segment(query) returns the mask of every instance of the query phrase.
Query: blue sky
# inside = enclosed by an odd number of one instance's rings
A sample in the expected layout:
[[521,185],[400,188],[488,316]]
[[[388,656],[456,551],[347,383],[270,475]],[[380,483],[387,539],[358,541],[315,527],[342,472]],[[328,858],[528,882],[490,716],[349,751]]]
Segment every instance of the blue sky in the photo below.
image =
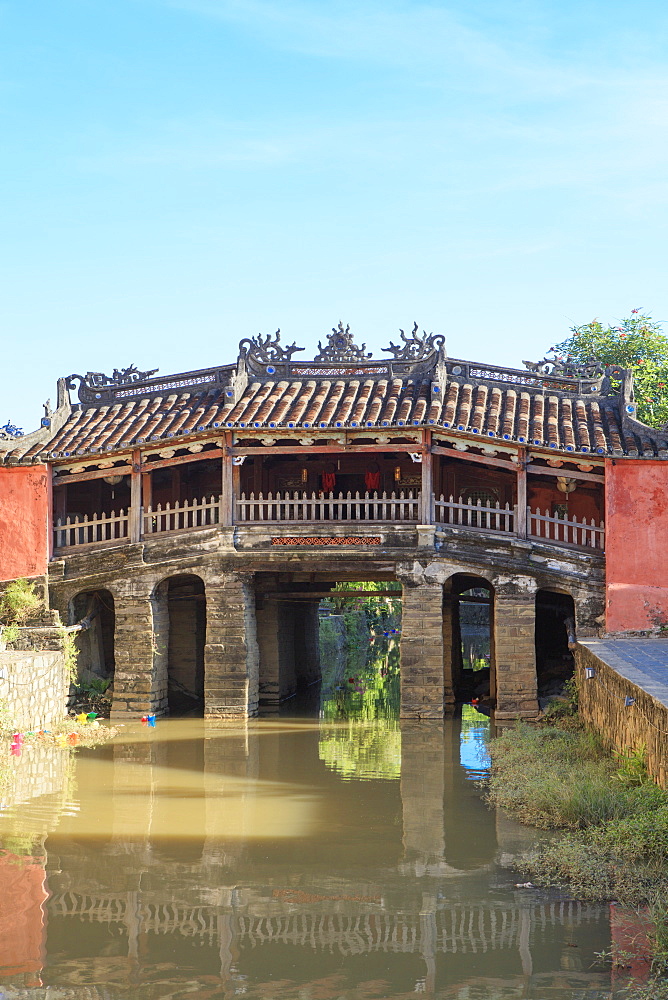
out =
[[482,0],[454,2],[399,0],[0,0],[0,57],[1,389],[0,424],[8,418],[33,430],[59,375],[137,365],[166,373],[231,362],[240,338],[280,328],[312,357],[316,344],[341,318],[375,354],[412,323],[446,335],[449,355],[511,365],[540,356],[574,324],[598,317],[612,321],[641,306],[659,320],[668,319],[664,248],[667,217],[668,8],[661,2]]

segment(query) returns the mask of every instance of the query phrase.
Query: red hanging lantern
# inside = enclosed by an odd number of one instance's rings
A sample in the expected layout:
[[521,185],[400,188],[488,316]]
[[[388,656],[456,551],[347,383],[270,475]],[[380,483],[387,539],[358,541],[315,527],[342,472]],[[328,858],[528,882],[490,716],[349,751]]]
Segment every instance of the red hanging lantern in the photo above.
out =
[[372,492],[380,490],[381,476],[380,468],[377,462],[373,461],[369,463],[365,472],[365,486],[367,491]]
[[321,475],[322,488],[324,492],[333,492],[336,487],[336,465],[332,462],[326,465]]

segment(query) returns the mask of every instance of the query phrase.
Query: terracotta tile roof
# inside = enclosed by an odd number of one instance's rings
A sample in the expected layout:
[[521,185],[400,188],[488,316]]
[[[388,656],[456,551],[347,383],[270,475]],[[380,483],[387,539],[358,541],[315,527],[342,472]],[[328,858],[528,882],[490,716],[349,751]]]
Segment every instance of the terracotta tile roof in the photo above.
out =
[[62,428],[46,444],[39,443],[22,452],[20,440],[4,460],[61,459],[82,455],[120,451],[155,441],[166,442],[197,434],[220,432],[224,429],[277,431],[298,429],[378,429],[416,427],[442,428],[468,435],[570,452],[635,456],[666,457],[668,445],[663,435],[634,421],[622,422],[620,397],[584,396],[515,384],[449,377],[445,386],[430,377],[382,378],[359,377],[250,381],[236,403],[228,386],[217,385],[145,398],[130,398],[108,405],[75,408]]

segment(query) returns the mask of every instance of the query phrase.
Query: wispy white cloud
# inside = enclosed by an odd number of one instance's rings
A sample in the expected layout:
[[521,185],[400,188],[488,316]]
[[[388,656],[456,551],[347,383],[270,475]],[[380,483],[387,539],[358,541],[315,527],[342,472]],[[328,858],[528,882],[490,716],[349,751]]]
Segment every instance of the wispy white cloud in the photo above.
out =
[[505,192],[573,189],[600,199],[619,197],[621,205],[645,204],[641,186],[651,186],[656,198],[665,203],[661,172],[668,168],[668,144],[665,125],[668,106],[668,69],[647,59],[644,67],[608,65],[594,56],[589,65],[570,49],[555,58],[535,24],[513,36],[509,19],[500,30],[497,21],[481,22],[453,7],[408,0],[329,0],[328,4],[309,0],[140,0],[178,9],[259,35],[278,48],[351,62],[351,73],[359,72],[358,64],[392,64],[406,83],[407,103],[391,111],[368,100],[356,108],[332,105],[326,119],[294,109],[265,113],[259,104],[244,123],[203,115],[140,123],[123,134],[94,136],[76,160],[82,169],[116,172],[141,168],[182,170],[307,169],[315,183],[334,176],[333,186],[355,171],[359,188],[371,182],[377,168],[381,186],[390,187],[394,173],[407,198],[418,197],[422,179],[441,194],[464,199]]
[[305,0],[161,0],[170,6],[238,26],[278,47],[311,55],[343,60],[363,60],[367,63],[394,65],[428,77],[461,78],[461,85],[474,90],[525,83],[527,97],[537,90],[548,93],[569,91],[592,80],[593,73],[585,68],[575,72],[572,66],[567,70],[527,46],[522,35],[506,29],[500,41],[489,27],[465,22],[464,17],[445,6],[404,0],[331,0],[327,4]]

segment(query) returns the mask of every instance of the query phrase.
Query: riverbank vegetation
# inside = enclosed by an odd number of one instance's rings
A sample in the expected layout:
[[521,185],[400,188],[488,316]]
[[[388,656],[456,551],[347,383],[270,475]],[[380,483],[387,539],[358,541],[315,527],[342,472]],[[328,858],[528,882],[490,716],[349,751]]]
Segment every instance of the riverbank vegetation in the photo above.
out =
[[[536,885],[568,885],[577,898],[613,902],[635,910],[648,925],[654,972],[663,978],[668,972],[668,794],[653,783],[644,765],[644,747],[631,748],[621,753],[609,753],[596,735],[585,730],[576,715],[564,715],[538,727],[521,723],[491,742],[490,753],[492,765],[487,785],[487,800],[513,813],[521,822],[556,832],[523,859],[522,868]],[[654,993],[636,992],[631,997],[665,996],[657,991],[664,981],[653,984]]]

